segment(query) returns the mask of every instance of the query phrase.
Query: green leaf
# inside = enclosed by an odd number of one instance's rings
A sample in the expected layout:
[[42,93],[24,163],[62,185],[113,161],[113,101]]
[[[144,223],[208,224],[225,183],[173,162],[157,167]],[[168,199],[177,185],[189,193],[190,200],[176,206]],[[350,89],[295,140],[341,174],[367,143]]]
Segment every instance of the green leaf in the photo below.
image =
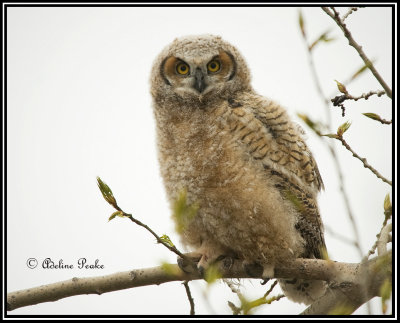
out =
[[174,276],[180,275],[181,272],[178,266],[176,265],[165,262],[162,262],[161,267],[161,268],[165,273],[169,275]]
[[165,243],[171,247],[174,247],[174,245],[169,237],[165,234],[160,237],[160,239]]
[[354,308],[352,306],[344,304],[342,304],[337,306],[328,313],[328,315],[349,315],[353,313],[354,312]]
[[219,270],[217,265],[215,264],[211,264],[205,271],[204,278],[207,283],[210,284],[214,283],[217,280],[223,277]]
[[382,298],[381,300],[382,304],[382,310],[383,314],[385,314],[387,310],[387,306],[386,302],[391,299],[390,298],[392,293],[392,284],[390,280],[388,279],[386,279],[380,288],[380,295]]
[[97,177],[97,183],[100,190],[105,200],[110,204],[116,208],[117,206],[117,204],[112,192],[109,186],[100,179],[100,177]]
[[310,119],[307,115],[299,113],[297,113],[297,116],[311,129],[318,135],[321,136],[321,130],[322,126],[320,122],[316,122]]
[[188,204],[187,199],[187,191],[188,190],[184,189],[179,192],[177,199],[174,201],[173,208],[173,212],[172,216],[175,221],[175,228],[178,233],[182,233],[187,225],[196,215],[198,211],[199,207],[198,203]]
[[344,84],[341,83],[336,80],[335,81],[337,84],[338,89],[341,93],[348,94],[348,92]]
[[306,211],[305,206],[302,200],[297,197],[291,190],[287,189],[286,189],[282,191],[283,196],[284,194],[285,199],[292,203],[295,208],[298,212],[303,213]]
[[389,193],[385,196],[384,203],[384,213],[386,217],[388,217],[392,215],[392,205],[390,199],[390,195]]
[[116,216],[123,217],[124,217],[124,215],[122,211],[117,211],[115,212],[110,216],[108,221],[110,221],[116,217]]
[[298,17],[298,21],[301,33],[302,33],[303,37],[306,37],[305,26],[305,24],[302,12],[300,9],[298,12],[299,13]]
[[364,116],[365,114],[365,116],[374,120],[380,121],[382,120],[380,116],[374,113],[363,113]]
[[330,38],[329,39],[328,34],[330,31],[327,31],[323,33],[309,46],[309,50],[312,50],[318,43],[323,42],[330,42],[336,39],[334,38]]
[[345,123],[338,127],[337,134],[340,137],[348,130],[351,125],[351,122],[347,121]]
[[355,72],[350,79],[351,81],[358,77],[359,76],[371,66],[375,61],[374,58],[372,61],[371,59],[371,64],[367,64],[363,65],[360,69]]

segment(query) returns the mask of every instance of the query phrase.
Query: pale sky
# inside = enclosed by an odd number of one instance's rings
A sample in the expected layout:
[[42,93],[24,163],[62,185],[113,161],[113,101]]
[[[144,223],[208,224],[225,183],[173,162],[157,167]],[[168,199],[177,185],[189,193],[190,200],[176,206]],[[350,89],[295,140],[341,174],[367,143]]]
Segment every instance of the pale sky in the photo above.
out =
[[[156,242],[148,232],[125,219],[107,220],[113,210],[103,199],[97,187],[96,176],[100,176],[112,189],[120,206],[161,235],[166,233],[180,249],[184,250],[174,229],[159,171],[155,138],[155,127],[149,90],[149,80],[152,62],[160,51],[176,37],[192,34],[216,33],[237,47],[245,58],[252,73],[252,84],[257,92],[280,103],[307,132],[308,145],[316,158],[326,189],[318,196],[322,219],[327,228],[349,239],[355,238],[338,186],[338,177],[326,145],[295,115],[302,112],[315,120],[325,121],[325,110],[312,79],[306,50],[298,25],[298,8],[250,7],[214,8],[72,7],[12,7],[7,9],[7,276],[8,292],[79,277],[107,275],[117,272],[156,266],[164,262],[176,262],[175,255]],[[180,281],[156,286],[141,287],[100,295],[84,295],[18,309],[8,314],[189,314],[189,303]],[[392,119],[391,99],[373,96],[368,101],[346,102],[346,116],[342,118],[340,108],[330,106],[333,130],[346,121],[353,122],[345,137],[350,146],[388,179],[392,180],[392,126],[384,125],[363,116],[363,112],[373,112],[388,120]],[[363,255],[372,247],[383,222],[383,200],[392,187],[377,178],[337,142],[335,144],[344,175],[345,184],[360,236]],[[354,49],[350,47],[338,26],[319,8],[301,8],[310,42],[329,29],[334,41],[318,45],[312,53],[324,93],[330,98],[339,94],[334,80],[345,82],[363,63]],[[392,13],[390,8],[363,8],[349,16],[345,23],[388,84],[392,86]],[[198,314],[232,314],[227,301],[240,305],[237,296],[222,282],[208,286],[203,280],[190,283]],[[101,270],[27,268],[27,258],[36,258],[40,265],[46,257],[74,265],[83,256],[93,263],[97,259],[106,267]],[[331,259],[344,262],[360,262],[357,249],[326,232],[326,242]],[[254,314],[298,314],[307,307],[283,299],[257,309]],[[368,71],[347,86],[349,92],[356,96],[382,87]],[[260,298],[270,286],[260,286],[260,280],[243,280],[242,292],[249,298]],[[380,299],[371,301],[372,313],[381,314]],[[365,305],[355,313],[367,314]],[[273,295],[281,293],[277,287]]]

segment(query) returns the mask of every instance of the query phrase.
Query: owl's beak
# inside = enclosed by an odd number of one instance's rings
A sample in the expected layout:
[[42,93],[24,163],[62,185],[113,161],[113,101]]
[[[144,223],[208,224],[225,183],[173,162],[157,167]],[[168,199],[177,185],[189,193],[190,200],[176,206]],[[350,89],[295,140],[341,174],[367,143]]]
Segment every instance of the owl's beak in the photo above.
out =
[[202,93],[206,87],[206,82],[205,84],[204,76],[200,68],[197,68],[194,74],[195,81],[193,86],[198,92]]

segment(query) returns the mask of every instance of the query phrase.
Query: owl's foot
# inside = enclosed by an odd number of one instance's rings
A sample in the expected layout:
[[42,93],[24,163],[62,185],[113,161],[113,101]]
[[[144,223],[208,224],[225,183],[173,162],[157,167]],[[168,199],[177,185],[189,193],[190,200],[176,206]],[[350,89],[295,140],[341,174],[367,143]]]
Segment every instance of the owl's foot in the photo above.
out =
[[261,284],[266,284],[270,278],[273,278],[274,274],[274,266],[270,265],[266,265],[262,266],[262,265],[256,262],[253,262],[243,261],[243,268],[246,273],[247,274],[252,277],[257,278],[262,278],[263,280]]
[[185,254],[183,254],[187,257],[185,258],[178,257],[177,262],[180,269],[186,273],[192,273],[192,272],[197,270],[196,264],[197,266],[197,264],[200,260],[202,256],[203,255],[197,252],[190,252]]
[[[217,262],[221,261],[223,270],[229,270],[232,266],[236,257],[236,256],[231,250],[222,247],[218,247],[213,244],[203,242],[200,248],[193,252],[186,254],[188,256],[195,262],[197,263],[197,268],[201,276],[204,277],[207,270],[211,266]],[[178,260],[178,264],[183,271],[187,271],[184,261],[183,260]]]

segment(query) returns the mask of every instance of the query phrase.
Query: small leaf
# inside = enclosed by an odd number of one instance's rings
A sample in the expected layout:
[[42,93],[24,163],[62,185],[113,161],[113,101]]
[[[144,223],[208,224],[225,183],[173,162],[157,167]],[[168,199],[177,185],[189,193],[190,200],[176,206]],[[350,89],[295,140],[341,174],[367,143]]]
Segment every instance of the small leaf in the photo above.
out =
[[165,234],[160,237],[160,239],[165,243],[171,247],[174,247],[174,245],[169,237]]
[[337,306],[328,313],[328,315],[348,315],[352,314],[354,310],[352,306],[344,304],[342,304]]
[[291,190],[287,189],[286,189],[282,191],[282,193],[286,200],[287,200],[292,203],[295,209],[300,213],[304,213],[305,211],[305,206],[302,200],[297,197]]
[[337,134],[340,137],[348,130],[351,125],[351,122],[347,121],[345,123],[338,127]]
[[117,204],[112,192],[109,186],[100,179],[100,177],[97,177],[97,180],[98,186],[105,200],[110,204],[115,207],[117,207]]
[[181,272],[178,266],[176,265],[165,262],[164,261],[161,265],[161,269],[167,274],[173,276],[181,275],[180,274]]
[[367,64],[363,65],[360,69],[355,72],[350,79],[351,81],[358,77],[359,76],[365,71],[366,71],[368,67],[372,65],[375,61],[374,58],[372,61],[371,59],[371,64]]
[[326,247],[320,247],[321,259],[329,261],[331,261],[328,254]]
[[381,299],[382,305],[382,310],[383,314],[385,314],[387,310],[387,306],[386,301],[388,301],[390,299],[392,292],[392,284],[390,280],[388,279],[386,279],[380,288],[380,296],[383,298]]
[[388,217],[392,215],[392,205],[390,200],[390,196],[389,193],[385,196],[384,203],[384,213],[386,217]]
[[309,50],[311,50],[320,42],[329,42],[334,40],[336,38],[328,38],[328,33],[331,31],[327,31],[323,33],[309,46]]
[[336,80],[335,81],[337,84],[338,89],[341,93],[348,94],[348,92],[345,86],[341,83]]
[[211,264],[205,271],[204,278],[207,283],[210,284],[214,283],[217,280],[223,277],[219,270],[217,265],[215,264]]
[[301,10],[297,11],[299,12],[298,21],[301,32],[304,38],[306,37],[305,26],[304,18],[303,17],[302,12]]
[[322,126],[320,122],[315,122],[308,117],[307,115],[299,113],[297,113],[297,116],[301,119],[302,119],[304,123],[318,135],[320,136],[321,134],[321,130]]
[[108,221],[110,221],[116,217],[116,216],[123,217],[124,217],[124,215],[122,211],[117,211],[115,212],[110,216]]
[[182,233],[184,230],[188,222],[190,222],[196,215],[198,211],[199,207],[198,203],[188,204],[187,199],[187,191],[188,190],[184,189],[179,192],[177,199],[174,201],[173,208],[173,212],[172,216],[175,221],[175,228],[178,233]]
[[364,116],[365,114],[365,116],[374,120],[380,121],[381,120],[382,120],[380,116],[374,113],[363,113]]

